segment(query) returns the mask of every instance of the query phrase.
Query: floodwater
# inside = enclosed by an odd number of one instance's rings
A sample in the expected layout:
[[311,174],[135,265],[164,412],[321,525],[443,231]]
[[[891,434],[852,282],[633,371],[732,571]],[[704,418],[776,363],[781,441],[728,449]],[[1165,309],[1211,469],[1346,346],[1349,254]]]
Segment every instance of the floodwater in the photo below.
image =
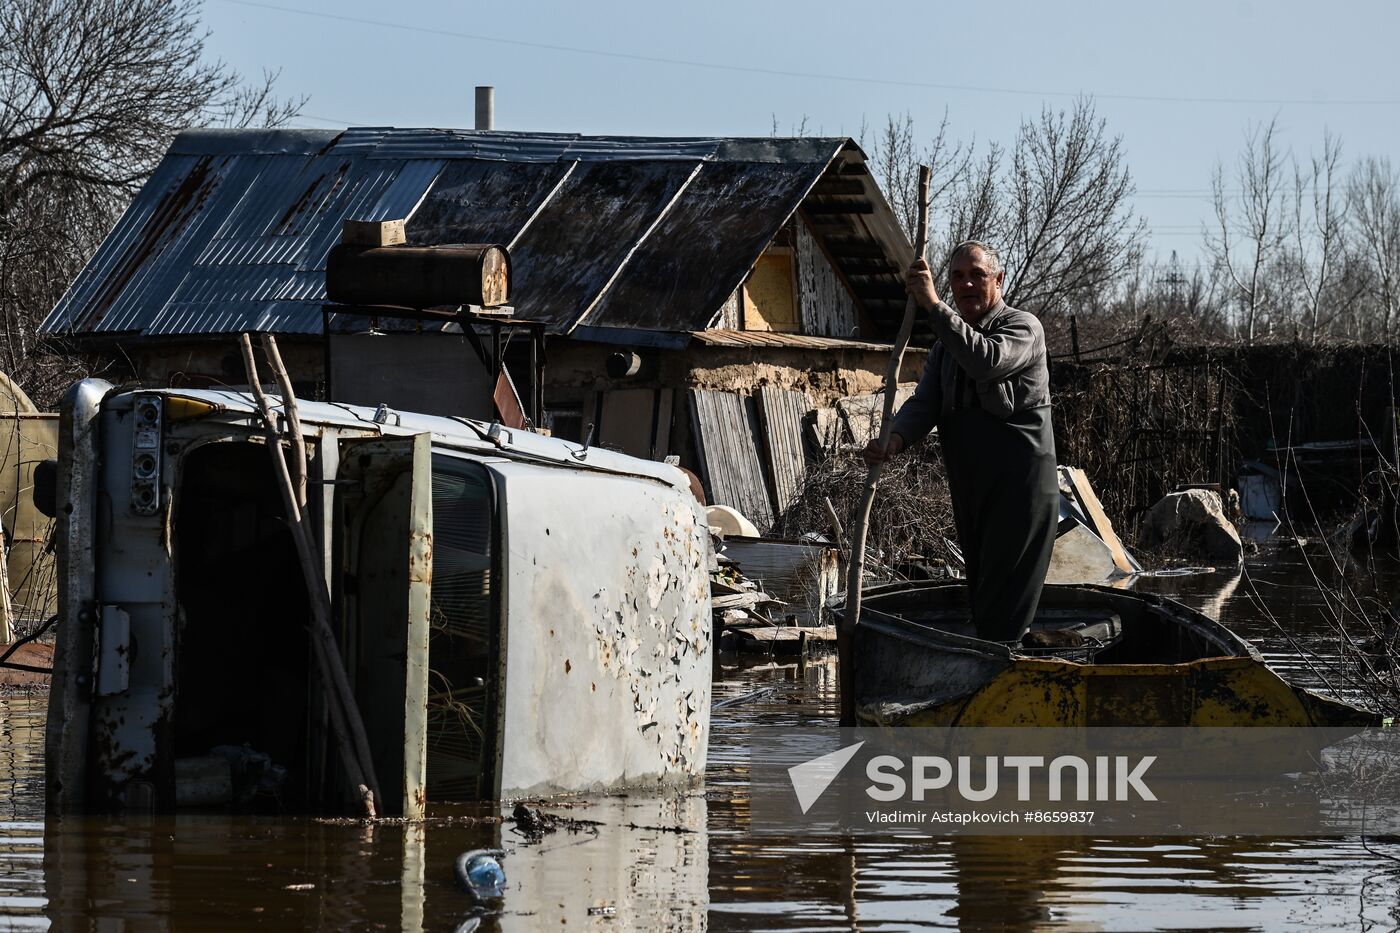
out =
[[[349,929],[453,930],[475,915],[451,878],[453,857],[465,849],[503,845],[509,886],[501,913],[479,917],[481,930],[631,931],[826,930],[1392,930],[1400,922],[1400,843],[1346,839],[1206,838],[823,838],[749,833],[746,737],[751,726],[835,723],[835,669],[831,659],[793,662],[727,658],[715,700],[738,700],[715,710],[707,786],[689,795],[614,797],[546,808],[574,822],[537,841],[524,840],[493,808],[441,806],[421,825],[268,817],[44,821],[41,779],[45,696],[0,696],[0,929],[118,930]],[[1253,556],[1246,572],[1143,579],[1138,586],[1167,593],[1220,617],[1291,676],[1311,676],[1293,648],[1297,640],[1326,651],[1321,596],[1295,549]]]

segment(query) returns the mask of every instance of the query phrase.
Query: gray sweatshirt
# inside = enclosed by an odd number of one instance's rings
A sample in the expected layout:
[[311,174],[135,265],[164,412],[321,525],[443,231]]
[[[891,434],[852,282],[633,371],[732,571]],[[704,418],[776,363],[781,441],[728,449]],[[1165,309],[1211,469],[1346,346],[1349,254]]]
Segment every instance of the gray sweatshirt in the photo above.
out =
[[915,394],[899,409],[891,429],[911,445],[925,437],[944,415],[974,405],[1004,420],[1018,413],[1050,405],[1046,347],[1043,329],[1037,317],[1000,302],[974,326],[967,323],[957,311],[940,301],[932,310],[932,324],[939,341],[929,355]]

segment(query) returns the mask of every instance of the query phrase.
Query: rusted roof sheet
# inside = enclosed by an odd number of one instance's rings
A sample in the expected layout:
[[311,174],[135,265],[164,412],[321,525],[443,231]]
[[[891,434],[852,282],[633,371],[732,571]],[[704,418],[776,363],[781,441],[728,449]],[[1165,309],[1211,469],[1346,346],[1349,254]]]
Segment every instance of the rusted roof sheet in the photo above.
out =
[[[789,333],[712,329],[692,332],[691,337],[697,342],[704,345],[734,347],[771,347],[782,348],[874,351],[888,353],[892,349],[891,344],[859,341],[846,339],[811,336]],[[916,353],[918,348],[910,347]]]
[[[826,174],[865,158],[848,138],[758,139],[606,137],[419,129],[358,128],[340,133],[299,130],[197,130],[181,134],[107,239],[42,325],[44,333],[71,335],[208,335],[246,330],[317,334],[321,326],[326,257],[345,219],[406,219],[410,243],[496,242],[510,246],[517,317],[548,322],[559,333],[583,327],[685,332],[704,329],[777,232]],[[881,249],[899,261],[897,236]]]

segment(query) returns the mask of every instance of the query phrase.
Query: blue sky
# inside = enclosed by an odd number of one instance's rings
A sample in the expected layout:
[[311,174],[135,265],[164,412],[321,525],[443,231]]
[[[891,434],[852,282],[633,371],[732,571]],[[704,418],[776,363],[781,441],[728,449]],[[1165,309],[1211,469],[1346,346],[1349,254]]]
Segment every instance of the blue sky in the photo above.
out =
[[875,129],[891,113],[912,115],[918,129],[930,135],[947,109],[953,137],[1011,142],[1021,120],[1048,105],[1067,106],[1078,92],[1092,94],[1111,132],[1122,136],[1137,189],[1135,208],[1149,223],[1152,252],[1163,259],[1175,248],[1188,260],[1200,253],[1200,224],[1210,216],[1209,177],[1217,160],[1234,161],[1249,126],[1278,116],[1281,141],[1302,157],[1321,148],[1324,129],[1342,138],[1345,162],[1366,155],[1387,155],[1400,164],[1400,70],[1395,60],[1400,4],[1389,0],[1342,0],[1328,4],[1234,0],[1148,4],[1135,2],[851,3],[716,0],[707,4],[500,2],[252,0],[204,0],[208,52],[247,74],[281,68],[281,92],[310,95],[301,125],[472,126],[474,85],[496,85],[497,129],[645,135],[769,135],[775,118],[784,132],[806,118],[808,132],[858,136],[863,122]]

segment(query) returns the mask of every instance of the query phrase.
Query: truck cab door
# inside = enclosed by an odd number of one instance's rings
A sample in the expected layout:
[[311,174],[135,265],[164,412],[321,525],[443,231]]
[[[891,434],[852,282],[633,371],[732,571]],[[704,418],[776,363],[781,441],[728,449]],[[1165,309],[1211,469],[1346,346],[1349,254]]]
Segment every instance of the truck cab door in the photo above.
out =
[[432,576],[432,503],[430,434],[408,437],[342,441],[336,487],[337,563],[337,601],[342,649],[363,720],[385,813],[418,820],[424,816],[427,754],[427,713],[430,587]]

